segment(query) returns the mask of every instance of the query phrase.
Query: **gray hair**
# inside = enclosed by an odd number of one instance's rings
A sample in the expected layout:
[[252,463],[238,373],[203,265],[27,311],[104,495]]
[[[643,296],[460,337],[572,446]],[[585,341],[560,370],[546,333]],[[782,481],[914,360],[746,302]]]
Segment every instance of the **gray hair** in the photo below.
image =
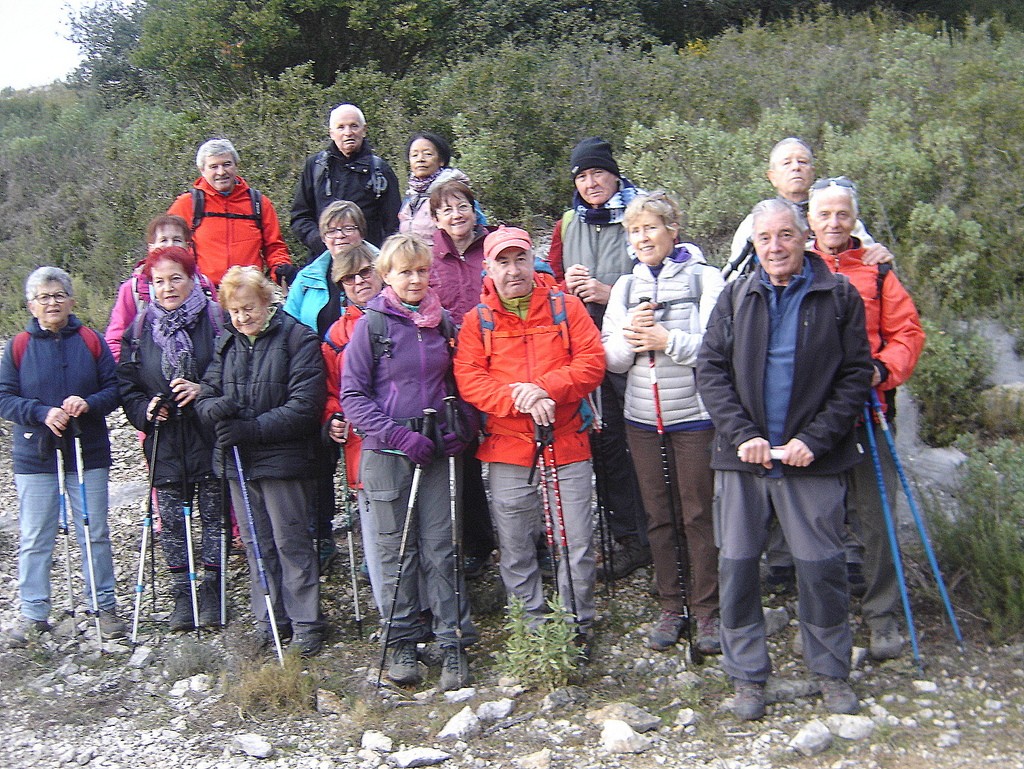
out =
[[345,109],[349,109],[353,110],[357,113],[359,121],[362,126],[366,126],[366,120],[363,111],[355,105],[350,103],[341,103],[330,111],[328,127],[334,122],[338,113]]
[[196,155],[196,164],[199,170],[203,171],[206,159],[211,156],[230,155],[237,166],[240,161],[239,154],[230,140],[222,138],[214,138],[203,143],[199,148]]
[[808,229],[807,219],[799,207],[787,200],[780,198],[763,200],[756,204],[751,211],[752,223],[755,233],[757,220],[765,216],[769,216],[784,212],[791,215],[795,226],[802,232],[806,233]]
[[812,164],[814,163],[814,157],[812,149],[807,143],[800,139],[795,137],[788,137],[781,140],[774,145],[769,155],[769,168],[773,168],[777,156],[786,148],[791,145],[797,145],[806,151]]
[[26,281],[25,288],[26,299],[30,301],[34,299],[40,287],[46,283],[55,282],[60,284],[63,291],[73,297],[73,289],[72,280],[69,274],[60,268],[49,266],[42,266],[32,272]]
[[838,179],[819,180],[812,186],[809,192],[808,205],[808,210],[815,208],[814,201],[817,196],[828,191],[837,191],[846,195],[850,201],[851,209],[854,219],[859,218],[859,209],[856,190],[852,183],[847,184],[843,183],[836,183],[840,181],[848,182],[845,176]]

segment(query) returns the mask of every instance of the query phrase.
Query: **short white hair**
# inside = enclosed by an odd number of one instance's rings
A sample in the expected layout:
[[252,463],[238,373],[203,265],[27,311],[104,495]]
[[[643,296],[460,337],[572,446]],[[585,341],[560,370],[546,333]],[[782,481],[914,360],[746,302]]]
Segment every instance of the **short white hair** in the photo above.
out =
[[204,170],[206,159],[211,156],[230,155],[237,166],[240,161],[239,154],[230,140],[222,138],[214,138],[205,142],[199,147],[196,157],[196,163],[197,167],[200,171]]
[[331,112],[329,118],[329,127],[334,123],[337,116],[342,110],[353,110],[357,114],[360,125],[365,127],[366,121],[363,111],[355,105],[350,103],[342,103],[335,107]]
[[782,212],[787,213],[792,216],[793,223],[799,231],[806,233],[808,229],[807,219],[799,207],[787,200],[779,198],[771,199],[763,200],[756,204],[751,211],[752,223],[755,232],[758,219]]
[[776,143],[769,154],[769,168],[773,168],[779,154],[784,150],[791,145],[796,145],[802,148],[806,151],[810,161],[813,165],[814,161],[813,152],[808,144],[799,138],[793,137],[787,137]]
[[26,282],[25,291],[26,299],[32,301],[42,285],[53,282],[59,284],[64,292],[70,297],[74,295],[72,280],[67,272],[59,268],[51,266],[42,266],[33,271],[29,276]]
[[859,208],[857,200],[857,196],[855,188],[849,186],[833,183],[833,180],[828,180],[830,183],[824,186],[812,186],[809,192],[808,205],[809,212],[816,210],[815,199],[826,192],[839,192],[847,196],[850,202],[852,215],[855,219],[859,218]]

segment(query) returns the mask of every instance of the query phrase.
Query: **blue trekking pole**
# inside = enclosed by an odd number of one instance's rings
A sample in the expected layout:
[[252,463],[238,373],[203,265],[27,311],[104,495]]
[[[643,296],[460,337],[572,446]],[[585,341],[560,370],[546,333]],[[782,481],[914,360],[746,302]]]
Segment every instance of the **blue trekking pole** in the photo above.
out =
[[77,418],[72,418],[71,423],[76,461],[77,476],[79,484],[87,565],[88,580],[90,584],[92,605],[98,641],[101,652],[103,641],[100,620],[100,609],[98,603],[98,594],[95,579],[95,570],[93,557],[85,478],[81,436],[81,430]]
[[283,652],[265,566],[259,543],[259,539],[245,478],[239,449],[236,444],[232,449],[247,522],[249,526],[254,556],[256,561],[259,581],[263,591],[269,622],[276,651],[280,665],[284,667],[284,661]]
[[70,550],[69,542],[70,538],[66,494],[66,478],[64,464],[64,452],[58,443],[56,450],[60,518],[59,529],[63,539],[63,544],[68,601],[67,613],[70,617],[75,617],[75,602],[71,569]]
[[923,669],[919,651],[918,640],[909,599],[898,541],[891,509],[882,470],[881,462],[876,439],[872,424],[870,408],[865,403],[864,410],[864,421],[874,468],[876,481],[879,490],[891,554],[893,559],[905,618],[912,647],[913,659],[919,670]]
[[964,640],[952,607],[947,590],[919,509],[913,496],[909,482],[898,454],[896,446],[881,405],[873,389],[871,395],[873,408],[886,441],[916,525],[937,586],[959,647],[964,651]]

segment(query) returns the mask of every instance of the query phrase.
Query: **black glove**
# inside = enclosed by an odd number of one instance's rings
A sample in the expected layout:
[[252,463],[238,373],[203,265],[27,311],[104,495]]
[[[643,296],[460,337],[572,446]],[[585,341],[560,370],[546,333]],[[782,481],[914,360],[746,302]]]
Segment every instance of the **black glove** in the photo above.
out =
[[216,422],[220,422],[226,419],[236,416],[238,412],[238,405],[229,398],[225,396],[213,400],[210,406],[207,407],[207,413],[211,421]]
[[259,441],[259,427],[256,420],[236,419],[227,419],[216,423],[217,444],[223,449],[232,446],[242,446]]
[[277,266],[274,271],[276,282],[282,286],[286,285],[290,286],[293,282],[296,276],[299,271],[299,267],[290,263]]

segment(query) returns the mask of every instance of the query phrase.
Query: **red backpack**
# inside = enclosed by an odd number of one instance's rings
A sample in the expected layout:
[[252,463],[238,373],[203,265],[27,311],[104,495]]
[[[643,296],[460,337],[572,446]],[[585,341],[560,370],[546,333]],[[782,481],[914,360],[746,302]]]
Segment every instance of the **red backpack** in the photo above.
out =
[[[102,353],[102,346],[98,332],[86,326],[80,326],[79,334],[83,340],[93,356],[94,360],[99,360]],[[22,331],[14,337],[12,345],[12,354],[15,367],[19,369],[31,336],[30,331]]]

